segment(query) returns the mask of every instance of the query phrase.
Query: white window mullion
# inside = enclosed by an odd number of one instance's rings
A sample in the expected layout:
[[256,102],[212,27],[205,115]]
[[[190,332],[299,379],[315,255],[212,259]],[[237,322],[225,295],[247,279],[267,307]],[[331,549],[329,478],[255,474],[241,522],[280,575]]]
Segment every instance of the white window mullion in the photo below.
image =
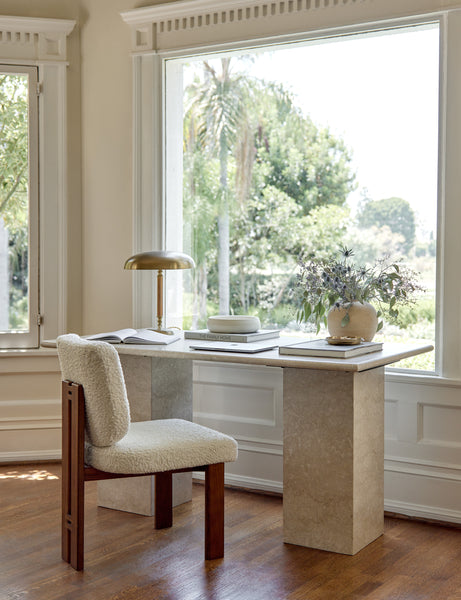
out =
[[440,239],[440,301],[441,374],[446,378],[461,379],[461,281],[459,275],[459,258],[461,254],[461,237],[459,231],[461,220],[461,204],[459,200],[459,191],[461,187],[461,173],[459,167],[459,157],[461,153],[461,84],[458,58],[461,52],[461,11],[454,11],[448,14],[443,32],[442,94],[443,94],[441,117],[441,168],[440,172],[441,182],[442,213]]

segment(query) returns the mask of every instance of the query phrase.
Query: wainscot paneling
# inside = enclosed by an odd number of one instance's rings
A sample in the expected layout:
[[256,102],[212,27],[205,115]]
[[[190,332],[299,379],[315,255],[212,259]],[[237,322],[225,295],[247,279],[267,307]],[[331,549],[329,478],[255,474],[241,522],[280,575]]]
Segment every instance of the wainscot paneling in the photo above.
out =
[[0,354],[0,462],[12,462],[46,460],[53,460],[61,458],[61,428],[60,371],[56,353],[51,353],[36,351],[35,356],[15,356],[13,352]]
[[195,361],[194,366],[194,420],[206,426],[215,428],[234,437],[239,443],[239,458],[237,462],[226,466],[226,480],[228,484],[255,489],[282,492],[283,464],[283,439],[282,405],[283,397],[281,369],[270,367],[254,367],[226,364],[215,365],[207,362]]
[[[407,377],[389,372],[386,377],[385,428],[385,510],[425,518],[461,523],[461,383],[428,377]],[[239,487],[274,492],[283,492],[283,473],[282,372],[279,368],[241,366],[196,361],[194,365],[194,420],[234,436],[239,444],[239,460],[226,466],[226,483]],[[37,356],[0,356],[0,462],[59,459],[61,443],[60,371],[56,355],[37,352]]]
[[388,510],[406,514],[461,523],[461,382],[427,377],[413,378],[391,374],[387,377],[386,390],[386,408],[387,414],[385,436],[385,505]]

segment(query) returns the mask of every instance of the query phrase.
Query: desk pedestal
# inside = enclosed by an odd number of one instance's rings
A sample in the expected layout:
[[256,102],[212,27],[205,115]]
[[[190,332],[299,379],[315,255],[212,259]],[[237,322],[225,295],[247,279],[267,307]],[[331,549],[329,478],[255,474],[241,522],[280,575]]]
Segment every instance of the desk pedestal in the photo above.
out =
[[346,554],[354,554],[383,533],[384,403],[384,366],[361,372],[326,371],[306,369],[284,368],[284,493],[283,500],[284,522],[284,542]]
[[[155,358],[125,355],[120,356],[125,379],[132,421],[140,421],[170,418],[180,418],[192,421],[192,374],[193,362],[187,359]],[[154,478],[149,476],[132,479],[117,479],[98,482],[98,505],[109,508],[150,516],[154,514],[155,493],[154,488]],[[190,500],[192,492],[192,473],[185,473],[173,475],[173,506]]]

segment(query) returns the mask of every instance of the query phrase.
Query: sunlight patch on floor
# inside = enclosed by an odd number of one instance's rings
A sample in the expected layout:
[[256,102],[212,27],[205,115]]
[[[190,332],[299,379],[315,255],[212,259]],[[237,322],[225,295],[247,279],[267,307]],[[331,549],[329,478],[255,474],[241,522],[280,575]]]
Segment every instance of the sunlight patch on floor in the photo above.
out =
[[35,470],[37,469],[26,472],[12,471],[8,471],[5,473],[0,473],[0,480],[5,479],[11,479],[34,480],[38,481],[45,480],[56,480],[60,478],[58,476],[45,470]]

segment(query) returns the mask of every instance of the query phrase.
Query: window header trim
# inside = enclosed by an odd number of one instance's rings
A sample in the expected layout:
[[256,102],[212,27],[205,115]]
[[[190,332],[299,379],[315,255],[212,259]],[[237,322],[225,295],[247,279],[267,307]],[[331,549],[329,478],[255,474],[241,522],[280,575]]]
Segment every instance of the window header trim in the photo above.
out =
[[372,23],[419,18],[432,19],[441,14],[461,9],[461,0],[415,0],[410,4],[399,0],[221,0],[180,0],[122,12],[121,17],[132,29],[132,52],[136,54],[164,52],[239,43],[243,41],[268,39],[278,37],[305,34],[348,27],[364,27]]
[[2,47],[1,54],[2,60],[10,59],[23,60],[57,61],[61,62],[66,60],[66,45],[67,37],[74,29],[76,21],[72,20],[33,18],[8,16],[0,16],[0,42]]

